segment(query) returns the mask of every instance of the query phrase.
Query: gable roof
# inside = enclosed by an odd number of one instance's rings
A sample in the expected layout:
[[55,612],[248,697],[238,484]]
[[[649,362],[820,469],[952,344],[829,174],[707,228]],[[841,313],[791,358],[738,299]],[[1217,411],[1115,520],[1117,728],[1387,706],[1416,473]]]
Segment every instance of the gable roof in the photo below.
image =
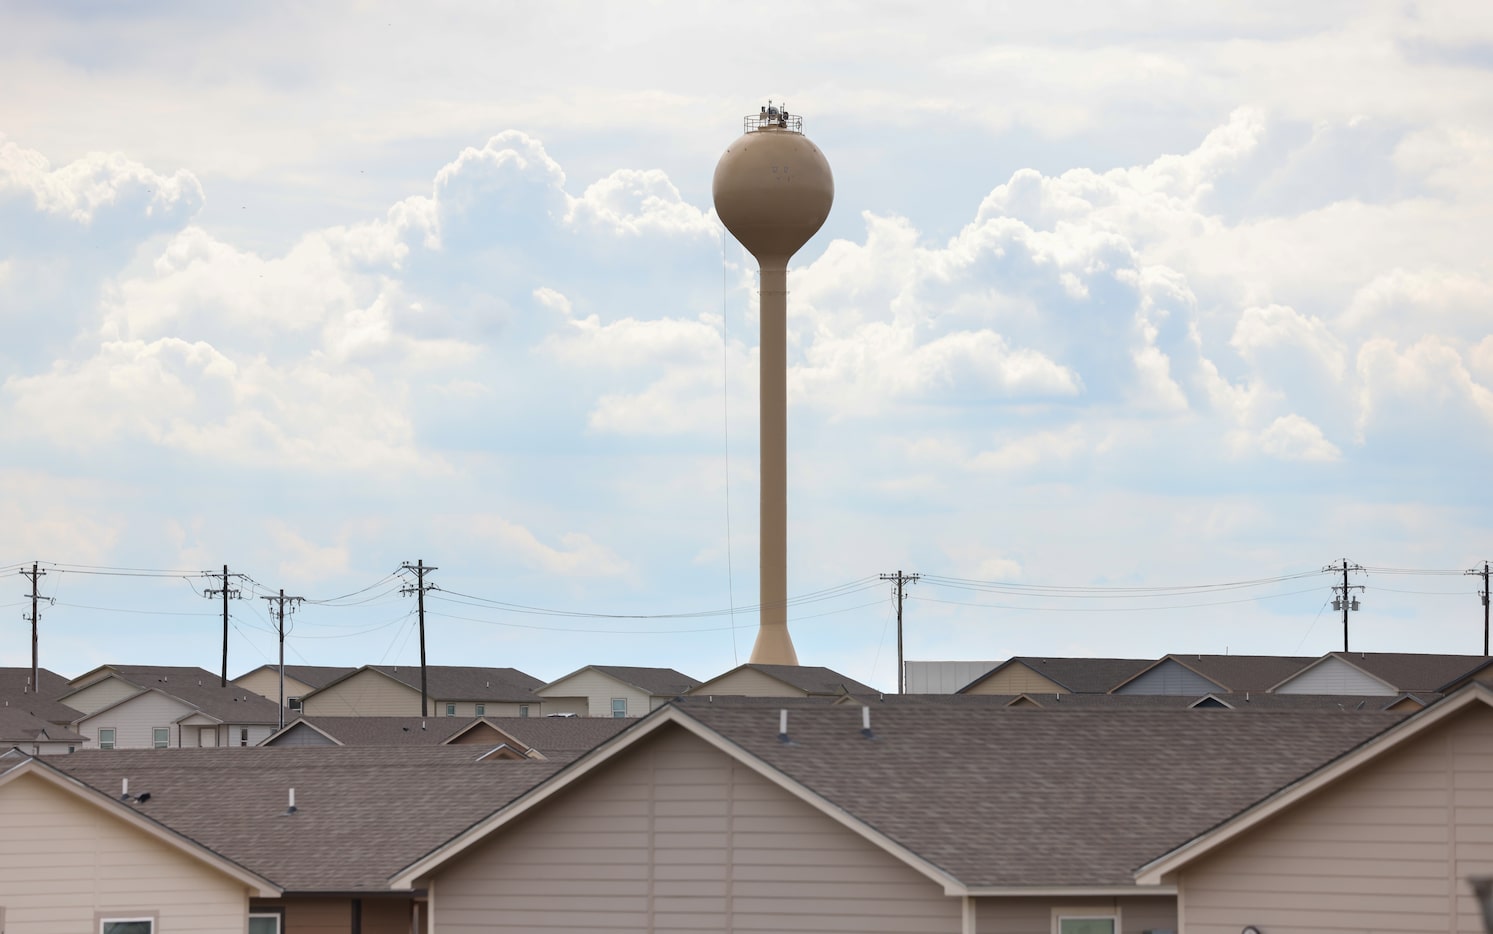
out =
[[167,825],[141,810],[149,805],[133,806],[125,803],[103,788],[87,785],[57,766],[78,756],[89,756],[85,751],[68,756],[45,759],[19,756],[13,752],[0,757],[0,794],[6,784],[31,775],[64,792],[85,805],[101,810],[196,861],[205,864],[245,885],[258,897],[275,897],[282,893],[280,888],[267,878],[184,833]]
[[[126,777],[132,791],[150,793],[149,801],[131,808],[294,893],[387,891],[389,875],[416,855],[445,840],[556,771],[554,764],[531,761],[477,761],[485,747],[431,747],[387,748],[309,747],[84,751],[54,758],[59,769],[106,795],[115,795]],[[295,788],[296,813],[287,815],[288,791]]]
[[1209,655],[1169,654],[1114,686],[1110,691],[1117,691],[1151,671],[1169,663],[1174,663],[1215,684],[1227,693],[1267,692],[1282,681],[1318,660],[1313,657],[1276,656],[1266,655]]
[[[174,699],[221,722],[233,724],[278,724],[282,710],[277,703],[230,682],[225,686],[220,686],[220,678],[200,668],[110,665],[108,674],[138,689],[136,693],[85,714],[79,713],[72,722],[77,723],[132,701],[148,690]],[[76,693],[102,681],[102,676],[69,693]]]
[[[1069,893],[1134,890],[1133,867],[1154,853],[1202,831],[1218,820],[1403,719],[1400,714],[1297,711],[1235,717],[1207,711],[1099,711],[1038,712],[955,705],[878,706],[872,714],[872,740],[861,734],[863,708],[803,704],[788,709],[788,743],[779,740],[779,712],[756,704],[736,705],[717,699],[712,704],[695,697],[666,705],[580,759],[549,782],[408,866],[393,878],[404,886],[476,843],[660,729],[677,726],[692,733],[945,886],[949,894],[997,894],[1045,888]],[[1188,754],[1168,756],[1165,781],[1158,781],[1157,750],[1186,749]]]
[[79,744],[88,742],[87,738],[69,728],[36,716],[24,710],[12,707],[0,707],[0,749],[18,744],[45,742],[65,742]]
[[[284,665],[285,676],[316,689],[322,687],[334,680],[343,677],[356,671],[356,667],[342,666]],[[280,667],[276,664],[265,664],[246,672],[231,680],[231,682],[237,682],[261,671],[270,670],[278,674]]]
[[550,688],[587,671],[594,671],[648,695],[668,697],[682,695],[700,684],[697,680],[671,668],[600,665],[587,665],[542,686],[543,690]]
[[536,750],[548,759],[568,760],[608,739],[633,721],[619,718],[541,717],[533,718],[488,716],[479,718],[319,716],[302,716],[295,719],[259,745],[294,748],[280,745],[275,741],[290,732],[293,727],[312,729],[341,746],[431,746],[449,743],[479,724],[485,723],[523,747]]
[[[541,700],[532,690],[543,685],[538,679],[514,668],[497,668],[466,666],[426,666],[426,690],[432,700],[450,701],[535,702]],[[375,673],[410,688],[417,693],[421,690],[421,666],[397,666],[367,665],[335,678],[308,694],[306,698],[366,672]]]
[[22,710],[47,721],[60,724],[72,723],[82,712],[61,702],[59,698],[70,691],[69,681],[64,677],[44,668],[39,670],[37,690],[33,690],[31,685],[32,669],[28,667],[0,667],[0,697],[8,707]]
[[1154,664],[1151,659],[1012,657],[959,689],[958,693],[965,693],[1013,665],[1021,665],[1074,693],[1091,694],[1105,693]]
[[1493,707],[1493,691],[1481,684],[1473,684],[1409,717],[1397,725],[1327,760],[1306,774],[1274,790],[1203,831],[1162,851],[1135,871],[1136,880],[1144,884],[1157,884],[1170,874],[1252,829],[1298,801],[1358,770],[1373,760],[1472,706]]
[[1344,663],[1383,683],[1399,693],[1435,693],[1486,663],[1488,659],[1483,656],[1408,653],[1381,653],[1331,652],[1273,686],[1273,691],[1307,671],[1334,660]]
[[879,690],[826,667],[747,663],[732,669],[695,687],[690,693],[695,693],[739,672],[749,670],[757,672],[811,696],[870,695],[880,695]]

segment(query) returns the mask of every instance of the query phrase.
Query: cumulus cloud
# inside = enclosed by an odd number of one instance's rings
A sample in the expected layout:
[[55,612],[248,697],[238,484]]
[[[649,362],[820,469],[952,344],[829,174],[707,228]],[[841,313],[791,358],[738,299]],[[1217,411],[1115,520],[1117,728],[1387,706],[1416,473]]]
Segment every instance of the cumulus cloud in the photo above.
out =
[[476,515],[459,519],[459,524],[465,535],[469,535],[481,545],[497,549],[504,558],[525,567],[565,577],[614,577],[629,572],[630,564],[607,546],[594,541],[587,533],[572,531],[559,534],[556,544],[547,543],[527,527],[497,515]]
[[1320,428],[1302,417],[1292,414],[1275,419],[1259,436],[1259,447],[1262,452],[1277,459],[1310,462],[1331,462],[1341,459],[1341,450],[1325,438]]
[[44,155],[0,138],[0,199],[20,197],[28,200],[37,212],[58,216],[87,227],[102,213],[109,210],[130,211],[158,225],[195,214],[204,199],[201,185],[193,174],[182,169],[166,177],[118,153],[93,152],[55,169]]

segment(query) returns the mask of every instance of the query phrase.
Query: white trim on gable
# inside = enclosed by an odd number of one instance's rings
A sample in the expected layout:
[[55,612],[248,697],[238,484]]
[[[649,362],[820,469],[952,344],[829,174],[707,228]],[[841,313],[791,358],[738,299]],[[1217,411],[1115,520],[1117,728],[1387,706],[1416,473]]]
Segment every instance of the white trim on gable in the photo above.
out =
[[1335,662],[1346,666],[1365,678],[1383,685],[1385,689],[1383,696],[1393,696],[1402,692],[1400,688],[1369,672],[1339,654],[1329,653],[1321,658],[1269,688],[1269,693],[1293,693],[1280,690],[1293,682],[1314,673],[1319,667]]
[[274,882],[243,867],[111,797],[103,792],[85,784],[36,758],[29,758],[24,762],[0,773],[0,789],[24,775],[32,775],[65,792],[82,802],[105,812],[153,838],[235,880],[249,888],[254,897],[271,898],[280,896],[284,890]]
[[1285,786],[1207,831],[1140,867],[1134,874],[1139,885],[1163,884],[1167,876],[1232,840],[1308,796],[1348,775],[1475,703],[1493,707],[1493,690],[1475,683],[1413,715],[1331,762]]
[[483,840],[494,831],[543,804],[547,800],[665,726],[673,723],[863,838],[943,888],[944,894],[955,896],[969,895],[969,888],[957,878],[863,822],[780,771],[732,743],[674,706],[662,707],[592,750],[572,765],[508,805],[399,871],[390,880],[391,889],[414,889],[414,882]]
[[304,727],[326,738],[334,745],[341,746],[346,745],[333,736],[309,721],[304,717],[298,717],[255,745],[262,746],[275,745],[274,741],[296,727]]

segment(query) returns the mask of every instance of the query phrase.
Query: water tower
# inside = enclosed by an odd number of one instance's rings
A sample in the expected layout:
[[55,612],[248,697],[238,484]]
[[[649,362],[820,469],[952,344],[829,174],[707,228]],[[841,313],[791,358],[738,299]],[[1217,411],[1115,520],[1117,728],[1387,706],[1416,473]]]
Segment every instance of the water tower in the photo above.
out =
[[786,607],[787,542],[786,439],[786,276],[788,260],[826,221],[833,199],[833,177],[825,156],[802,132],[802,117],[789,114],[786,107],[770,105],[745,118],[743,135],[728,147],[716,166],[712,192],[717,214],[733,236],[757,259],[760,270],[760,552],[760,623],[751,658],[752,663],[797,665],[797,657],[787,628]]

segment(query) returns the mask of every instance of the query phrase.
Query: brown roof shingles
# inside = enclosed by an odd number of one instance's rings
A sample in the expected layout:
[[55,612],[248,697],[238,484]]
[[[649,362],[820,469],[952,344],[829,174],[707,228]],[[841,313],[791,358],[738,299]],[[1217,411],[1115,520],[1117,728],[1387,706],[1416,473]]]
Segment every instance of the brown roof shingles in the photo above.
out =
[[1333,652],[1332,655],[1387,683],[1400,692],[1413,693],[1433,693],[1489,661],[1483,656],[1401,653],[1381,653]]
[[778,716],[758,708],[679,705],[705,725],[970,886],[1132,884],[1132,870],[1403,719],[1400,714],[1291,712],[1238,716],[1216,711],[1025,711],[967,707],[904,706],[876,709],[872,718],[873,741],[863,738],[858,708],[799,708],[789,714],[790,745],[778,741]]
[[[509,667],[499,668],[464,666],[426,666],[426,686],[430,695],[441,700],[512,701],[527,702],[540,700],[532,691],[543,685],[542,681],[517,669]],[[417,690],[421,690],[421,670],[419,666],[377,666],[368,667]]]
[[43,668],[38,671],[38,691],[31,688],[32,669],[28,667],[0,667],[0,699],[9,707],[20,709],[49,722],[61,724],[71,723],[83,713],[57,700],[70,690],[70,683],[62,676]]
[[695,679],[671,668],[627,666],[593,665],[593,669],[652,696],[671,696],[684,694],[701,683]]
[[[148,802],[131,806],[227,858],[295,892],[359,892],[387,890],[389,875],[554,773],[557,765],[539,762],[476,762],[477,747],[428,747],[404,749],[395,757],[385,748],[308,748],[192,749],[88,751],[46,761],[107,794],[116,795],[126,778],[132,793],[150,792]],[[295,788],[297,812],[287,816],[288,791]]]
[[176,698],[212,717],[229,724],[278,724],[281,709],[278,704],[231,682],[223,686],[219,675],[198,667],[178,667],[110,665],[110,669],[121,679],[143,690],[153,689]]

